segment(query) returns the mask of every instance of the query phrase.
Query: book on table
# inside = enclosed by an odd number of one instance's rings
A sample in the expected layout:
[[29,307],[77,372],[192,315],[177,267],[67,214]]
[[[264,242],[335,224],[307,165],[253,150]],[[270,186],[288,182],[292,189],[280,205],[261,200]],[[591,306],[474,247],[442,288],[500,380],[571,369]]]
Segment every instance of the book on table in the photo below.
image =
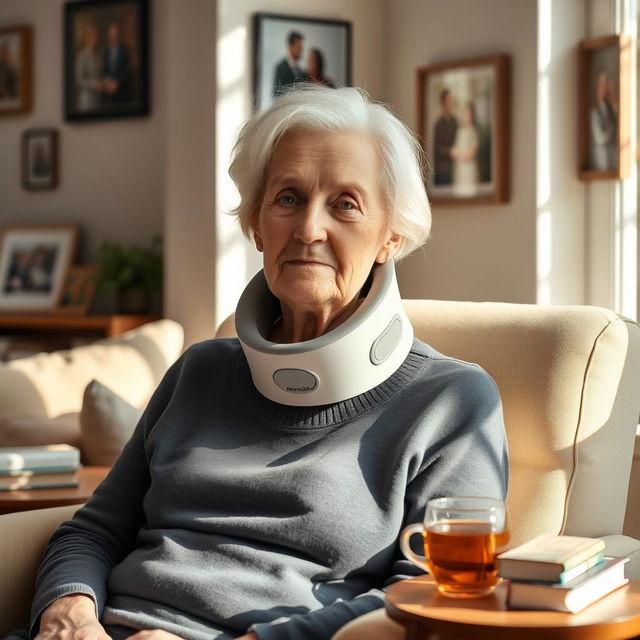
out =
[[600,539],[571,536],[559,536],[544,534],[508,551],[498,555],[498,571],[500,576],[513,580],[522,580],[543,581],[554,583],[571,581],[582,573],[602,562],[605,543]]
[[72,487],[78,486],[77,472],[81,467],[78,449],[67,445],[49,445],[45,446],[19,447],[0,447],[0,491]]
[[588,570],[578,577],[568,582],[551,584],[540,582],[525,582],[513,581],[509,583],[507,601],[508,607],[520,609],[540,609],[576,613],[624,585],[628,582],[624,575],[624,566],[628,558],[605,557],[604,561]]

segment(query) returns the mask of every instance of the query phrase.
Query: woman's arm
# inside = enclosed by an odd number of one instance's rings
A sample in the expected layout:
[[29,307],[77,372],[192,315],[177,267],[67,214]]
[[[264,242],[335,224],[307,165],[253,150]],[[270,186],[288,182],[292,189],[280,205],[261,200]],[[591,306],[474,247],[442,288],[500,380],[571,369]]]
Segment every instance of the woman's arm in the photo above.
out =
[[[130,552],[134,545],[139,530],[144,521],[143,500],[150,483],[149,468],[145,443],[149,432],[168,401],[182,361],[178,361],[169,371],[156,391],[129,441],[108,475],[95,492],[87,504],[76,513],[73,519],[62,524],[50,539],[37,575],[35,599],[32,603],[30,633],[32,637],[45,620],[49,625],[62,624],[69,617],[86,613],[87,602],[93,607],[93,618],[98,621],[107,598],[107,579],[112,568]],[[67,610],[56,602],[72,594],[75,598],[64,602],[82,603]]]

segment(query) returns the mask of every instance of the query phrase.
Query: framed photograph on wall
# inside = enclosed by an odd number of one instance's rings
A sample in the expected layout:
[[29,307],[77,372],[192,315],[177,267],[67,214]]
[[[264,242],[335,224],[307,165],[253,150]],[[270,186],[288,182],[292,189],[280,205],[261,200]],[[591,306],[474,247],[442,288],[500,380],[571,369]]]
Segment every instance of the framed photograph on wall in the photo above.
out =
[[256,110],[262,110],[269,106],[275,97],[297,82],[316,82],[330,87],[351,86],[351,22],[265,13],[256,13],[254,17],[254,93]]
[[58,182],[58,133],[56,129],[50,128],[24,130],[22,138],[22,184],[25,189],[32,190],[44,190],[54,188]]
[[629,35],[615,35],[582,41],[579,46],[578,174],[581,180],[620,179],[629,177],[632,157],[630,123],[630,94],[632,41]]
[[51,311],[57,306],[68,267],[72,262],[76,251],[78,228],[74,225],[35,225],[15,225],[4,228],[0,237],[0,311]]
[[32,31],[31,27],[23,25],[11,27],[0,27],[0,116],[13,114],[28,113],[32,107]]
[[65,87],[65,116],[68,121],[111,118],[148,115],[149,111],[149,72],[148,7],[147,0],[81,0],[64,4],[64,65]]
[[96,278],[96,268],[93,266],[70,266],[67,271],[55,311],[56,313],[72,315],[85,315],[88,311],[92,303],[95,290]]
[[509,109],[510,81],[510,58],[506,55],[501,54],[425,66],[417,70],[417,129],[428,159],[427,189],[432,205],[490,204],[508,201],[510,176],[509,145],[510,114]]

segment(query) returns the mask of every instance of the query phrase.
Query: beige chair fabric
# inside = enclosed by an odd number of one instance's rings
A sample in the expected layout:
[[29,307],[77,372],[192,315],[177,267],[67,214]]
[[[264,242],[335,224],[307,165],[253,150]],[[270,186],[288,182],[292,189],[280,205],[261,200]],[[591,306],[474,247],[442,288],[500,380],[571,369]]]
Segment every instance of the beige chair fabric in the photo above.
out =
[[58,525],[71,518],[77,509],[78,505],[69,506],[8,514],[0,516],[0,637],[4,638],[9,632],[23,626],[29,619],[30,607],[34,591],[34,581],[43,551],[49,538]]
[[[640,377],[640,330],[636,324],[604,309],[589,307],[547,307],[531,305],[429,301],[406,301],[405,305],[418,337],[446,354],[482,365],[495,379],[502,394],[510,453],[510,487],[508,501],[511,514],[514,545],[543,532],[605,537],[608,552],[630,556],[626,575],[640,580],[640,542],[621,535],[636,427],[640,410],[640,395],[636,386]],[[397,626],[384,624],[385,635],[371,635],[367,625],[384,620],[383,612],[375,612],[353,622],[336,636],[341,640],[402,637]],[[221,326],[217,337],[234,336],[233,321],[230,317]],[[0,590],[0,610],[5,617],[4,592]],[[14,516],[1,516],[0,531],[5,531],[5,518]],[[0,558],[4,581],[7,560]],[[4,547],[4,552],[15,553],[17,548]]]

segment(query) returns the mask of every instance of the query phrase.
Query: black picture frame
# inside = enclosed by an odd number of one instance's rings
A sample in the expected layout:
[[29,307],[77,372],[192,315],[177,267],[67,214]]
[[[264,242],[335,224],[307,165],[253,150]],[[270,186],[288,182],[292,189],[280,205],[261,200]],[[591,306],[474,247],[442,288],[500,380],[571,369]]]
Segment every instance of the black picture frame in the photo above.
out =
[[37,128],[25,130],[22,135],[22,187],[27,190],[47,190],[55,188],[58,184],[59,174],[59,163],[58,159],[59,149],[59,140],[58,131],[53,128]]
[[[300,73],[296,73],[289,64],[290,73],[298,75],[294,81],[315,81],[330,86],[350,86],[352,82],[352,25],[349,21],[259,12],[253,15],[253,71],[254,103],[256,110],[260,111],[269,106],[278,92],[290,82],[278,83],[278,69],[280,65],[285,64],[288,51],[288,36],[295,32],[302,36],[302,53],[305,59],[297,66]],[[313,60],[321,62],[315,66],[321,68],[321,76],[314,79],[306,73],[312,63],[311,55],[313,51]]]
[[150,113],[150,76],[149,6],[148,0],[77,0],[64,4],[64,100],[65,120],[73,121],[100,120],[125,117],[146,116]]

